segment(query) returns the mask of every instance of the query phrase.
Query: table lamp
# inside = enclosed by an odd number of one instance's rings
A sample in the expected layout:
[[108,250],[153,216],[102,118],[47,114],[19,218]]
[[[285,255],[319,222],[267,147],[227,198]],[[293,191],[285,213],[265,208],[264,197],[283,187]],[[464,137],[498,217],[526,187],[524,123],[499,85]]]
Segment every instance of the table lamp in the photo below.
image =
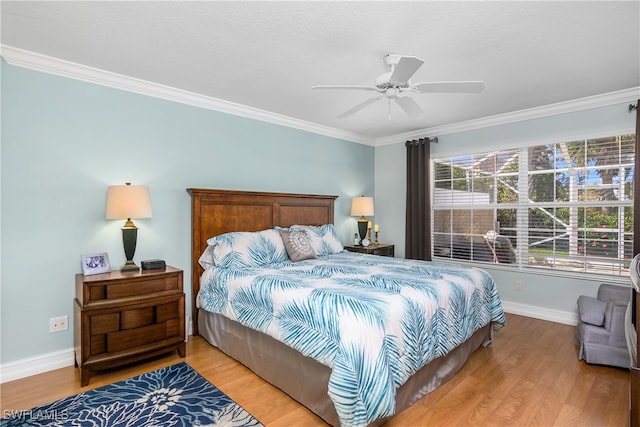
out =
[[358,220],[358,228],[359,234],[361,241],[366,238],[367,233],[368,221],[366,216],[374,215],[374,202],[372,197],[365,197],[364,195],[360,197],[356,197],[352,199],[351,212],[351,216],[361,216]]
[[139,270],[139,267],[134,263],[133,259],[135,252],[137,240],[137,228],[131,220],[133,218],[151,218],[152,214],[149,191],[147,186],[133,185],[126,183],[126,185],[117,185],[108,187],[105,219],[127,219],[122,229],[123,244],[126,258],[126,263],[121,267],[121,271],[126,272]]

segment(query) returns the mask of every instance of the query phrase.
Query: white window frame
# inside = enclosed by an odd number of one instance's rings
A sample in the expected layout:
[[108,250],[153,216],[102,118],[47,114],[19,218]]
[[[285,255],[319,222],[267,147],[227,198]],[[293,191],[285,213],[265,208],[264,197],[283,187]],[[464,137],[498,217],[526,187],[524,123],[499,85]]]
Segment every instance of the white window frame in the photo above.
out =
[[[585,254],[583,270],[577,271],[571,268],[566,268],[556,265],[559,257],[555,249],[551,257],[554,261],[554,265],[542,267],[529,264],[529,210],[532,206],[541,207],[565,207],[569,205],[582,208],[605,205],[612,207],[626,207],[633,209],[633,202],[632,198],[625,200],[611,200],[603,202],[564,202],[562,206],[557,202],[529,202],[526,197],[518,197],[517,203],[499,203],[495,201],[487,204],[481,203],[472,203],[473,209],[492,209],[496,213],[498,208],[517,209],[517,236],[513,239],[515,244],[516,260],[514,264],[497,264],[493,262],[460,259],[451,255],[439,253],[436,247],[436,235],[435,224],[432,223],[432,251],[434,260],[446,260],[458,262],[480,263],[510,270],[524,271],[529,270],[545,274],[557,274],[573,276],[586,274],[595,276],[620,277],[628,276],[628,262],[630,255],[621,260],[620,253],[620,247],[625,245],[618,242],[618,257],[613,259],[619,264],[615,272],[600,272],[590,269],[589,262],[593,257]],[[431,161],[432,197],[432,218],[435,218],[437,210],[456,210],[454,205],[436,205],[435,198],[437,183],[435,179],[437,161],[450,161],[457,158],[474,155],[479,156],[486,154],[517,150],[519,152],[518,185],[521,194],[528,194],[529,179],[532,174],[528,170],[528,152],[531,147],[574,142],[578,141],[582,142],[609,137],[619,137],[627,135],[633,135],[633,131],[622,131],[620,132],[609,132],[603,136],[576,138],[563,138],[552,141],[532,143],[525,146],[505,147],[492,150],[479,150],[474,153],[462,153],[447,155],[434,154]],[[624,232],[623,216],[619,221],[617,232],[619,237]],[[570,244],[574,244],[576,233],[570,235]]]

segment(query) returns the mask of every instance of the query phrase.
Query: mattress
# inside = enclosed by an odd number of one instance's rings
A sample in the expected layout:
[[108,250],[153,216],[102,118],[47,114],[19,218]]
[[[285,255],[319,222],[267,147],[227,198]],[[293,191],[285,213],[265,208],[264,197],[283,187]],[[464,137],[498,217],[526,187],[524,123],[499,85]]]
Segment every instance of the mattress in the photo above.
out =
[[363,426],[397,413],[397,391],[424,366],[451,353],[488,325],[498,328],[506,323],[494,281],[484,270],[447,264],[341,252],[295,263],[287,261],[252,267],[210,267],[202,275],[198,299],[201,309],[217,314],[280,342],[329,369],[327,392],[333,402],[340,424],[344,426]]

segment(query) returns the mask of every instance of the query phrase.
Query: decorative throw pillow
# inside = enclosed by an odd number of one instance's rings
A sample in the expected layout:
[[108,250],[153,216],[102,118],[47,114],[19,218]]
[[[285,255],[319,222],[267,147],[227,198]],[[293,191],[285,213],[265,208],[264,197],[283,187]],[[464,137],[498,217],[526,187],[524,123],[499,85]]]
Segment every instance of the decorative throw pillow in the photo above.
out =
[[297,225],[291,225],[290,230],[295,231],[307,231],[312,246],[318,256],[323,256],[342,252],[344,248],[337,235],[337,233],[333,224],[326,224],[319,226]]
[[316,253],[310,244],[310,240],[306,232],[302,230],[296,231],[287,231],[280,229],[279,231],[281,236],[287,253],[292,262],[296,262],[307,259],[312,259],[317,257]]

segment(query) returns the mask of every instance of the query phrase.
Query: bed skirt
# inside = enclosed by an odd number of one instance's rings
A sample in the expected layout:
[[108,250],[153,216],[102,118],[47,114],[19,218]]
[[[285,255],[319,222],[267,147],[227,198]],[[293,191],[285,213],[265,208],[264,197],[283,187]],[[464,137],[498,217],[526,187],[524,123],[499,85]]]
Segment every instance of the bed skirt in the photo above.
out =
[[[208,342],[247,367],[266,381],[275,386],[306,407],[332,426],[339,426],[339,420],[333,404],[328,395],[330,368],[282,343],[263,333],[247,328],[240,324],[221,315],[210,313],[202,309],[198,311],[199,332]],[[481,346],[486,346],[491,343],[492,333],[492,325],[487,325],[479,330],[469,339],[457,347],[446,356],[435,359],[407,380],[398,390],[396,396],[396,413],[400,412],[453,377],[465,363],[473,352]],[[388,420],[388,418],[375,421],[372,426],[379,425]]]

